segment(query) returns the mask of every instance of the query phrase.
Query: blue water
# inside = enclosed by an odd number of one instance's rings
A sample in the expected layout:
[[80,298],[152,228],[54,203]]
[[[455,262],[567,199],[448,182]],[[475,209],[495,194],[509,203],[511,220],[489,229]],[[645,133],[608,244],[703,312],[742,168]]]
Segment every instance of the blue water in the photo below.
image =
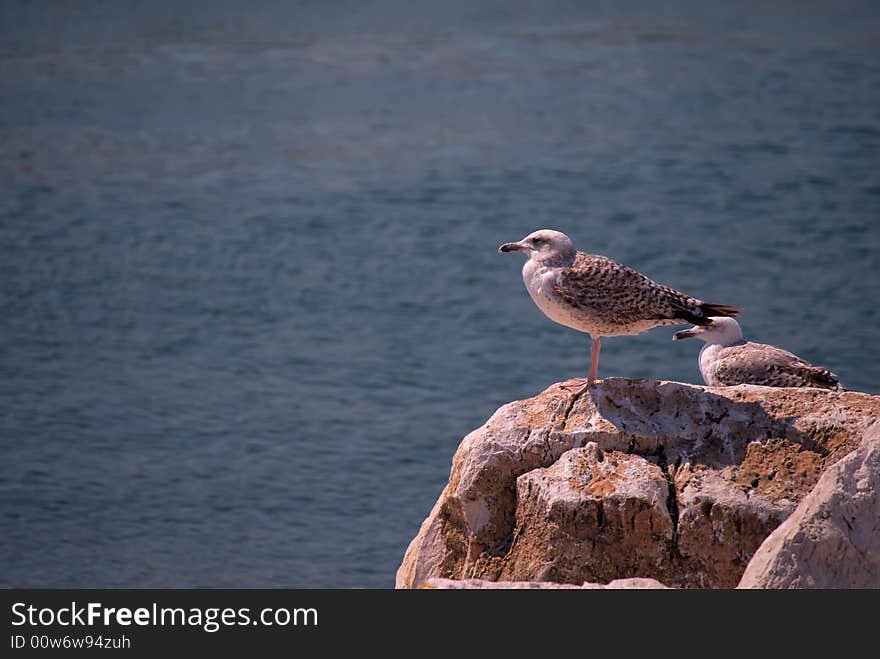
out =
[[[502,404],[587,371],[587,337],[548,322],[529,301],[520,278],[521,256],[496,254],[497,246],[545,226],[567,231],[582,250],[609,255],[696,297],[746,307],[741,323],[751,339],[779,344],[835,371],[850,389],[880,393],[880,11],[875,3],[655,2],[179,2],[2,2],[0,20],[0,585],[38,587],[390,587],[404,550],[442,488],[458,441]],[[605,341],[599,375],[699,381],[696,344],[671,343],[672,327]]]

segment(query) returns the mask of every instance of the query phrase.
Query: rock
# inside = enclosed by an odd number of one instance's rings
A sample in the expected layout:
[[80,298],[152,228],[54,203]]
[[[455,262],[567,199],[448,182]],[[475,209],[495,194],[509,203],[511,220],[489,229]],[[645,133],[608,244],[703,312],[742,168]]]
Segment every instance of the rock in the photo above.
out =
[[555,385],[533,398],[504,405],[484,425],[464,438],[454,457],[449,482],[406,553],[397,575],[397,587],[410,588],[434,578],[578,583],[649,577],[675,587],[735,587],[757,547],[790,513],[816,482],[824,468],[856,448],[867,425],[880,415],[880,396],[805,388],[785,389],[747,385],[719,388],[640,380],[606,379],[577,398]]
[[517,518],[515,535],[500,576],[502,580],[525,574],[539,581],[581,583],[585,559],[591,563],[590,575],[592,581],[610,581],[622,574],[662,577],[658,570],[673,543],[674,527],[667,505],[669,490],[666,477],[658,465],[639,456],[618,451],[603,452],[594,441],[584,447],[567,450],[551,467],[535,469],[517,478]]
[[880,421],[867,431],[860,447],[827,469],[814,488],[801,502],[793,514],[764,541],[750,562],[739,584],[739,588],[880,588],[880,455]]
[[526,581],[513,582],[509,581],[493,581],[481,579],[462,579],[432,578],[418,585],[418,589],[581,589],[581,585],[548,582]]
[[587,583],[580,585],[550,582],[524,581],[517,582],[507,581],[493,581],[478,579],[457,580],[453,579],[432,578],[417,586],[422,589],[668,589],[665,585],[653,579],[635,578],[615,580],[607,584]]

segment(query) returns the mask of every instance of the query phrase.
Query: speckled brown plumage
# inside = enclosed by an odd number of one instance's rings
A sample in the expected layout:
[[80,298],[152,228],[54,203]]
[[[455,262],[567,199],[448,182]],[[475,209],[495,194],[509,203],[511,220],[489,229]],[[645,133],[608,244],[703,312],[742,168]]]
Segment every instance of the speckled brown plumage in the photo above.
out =
[[842,389],[836,376],[825,368],[814,366],[790,352],[770,345],[750,342],[725,347],[713,346],[717,350],[707,351],[706,359],[701,361],[701,370],[707,383],[713,386],[731,386],[741,384],[754,384],[778,387],[812,387],[828,389]]
[[638,272],[607,257],[578,252],[571,267],[560,269],[553,291],[582,317],[589,333],[594,336],[603,336],[638,333],[657,326],[687,323],[706,324],[708,316],[733,316],[739,311],[736,307],[708,303],[657,283]]

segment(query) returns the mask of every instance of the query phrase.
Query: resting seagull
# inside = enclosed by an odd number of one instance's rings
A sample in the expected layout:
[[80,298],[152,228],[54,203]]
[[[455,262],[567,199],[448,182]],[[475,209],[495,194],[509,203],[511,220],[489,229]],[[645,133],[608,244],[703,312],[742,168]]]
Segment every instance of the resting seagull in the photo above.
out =
[[744,341],[740,325],[732,318],[710,318],[708,324],[677,332],[672,340],[696,337],[706,342],[699,355],[699,368],[705,383],[711,386],[731,386],[741,384],[753,384],[776,387],[812,387],[828,389],[842,389],[837,377],[826,369],[812,365],[792,353],[770,345]]
[[530,256],[522,271],[526,288],[535,303],[551,320],[590,335],[592,342],[589,378],[575,380],[582,385],[579,394],[598,379],[598,364],[601,337],[637,334],[658,326],[691,323],[697,325],[708,324],[710,316],[732,316],[740,311],[735,307],[704,302],[657,283],[632,269],[606,257],[577,252],[568,236],[558,231],[543,229],[530,234],[518,242],[500,245],[499,252],[522,252]]

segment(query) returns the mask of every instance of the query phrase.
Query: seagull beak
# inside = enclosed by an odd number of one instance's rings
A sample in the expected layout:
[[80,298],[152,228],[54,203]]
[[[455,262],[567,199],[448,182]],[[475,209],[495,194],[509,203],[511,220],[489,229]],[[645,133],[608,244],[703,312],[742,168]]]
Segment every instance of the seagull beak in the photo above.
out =
[[516,242],[509,243],[505,243],[500,246],[498,251],[502,253],[521,251],[525,251],[525,248],[520,243]]
[[677,332],[673,335],[672,340],[675,341],[694,337],[698,335],[702,331],[699,327],[696,327],[685,330],[682,330]]

